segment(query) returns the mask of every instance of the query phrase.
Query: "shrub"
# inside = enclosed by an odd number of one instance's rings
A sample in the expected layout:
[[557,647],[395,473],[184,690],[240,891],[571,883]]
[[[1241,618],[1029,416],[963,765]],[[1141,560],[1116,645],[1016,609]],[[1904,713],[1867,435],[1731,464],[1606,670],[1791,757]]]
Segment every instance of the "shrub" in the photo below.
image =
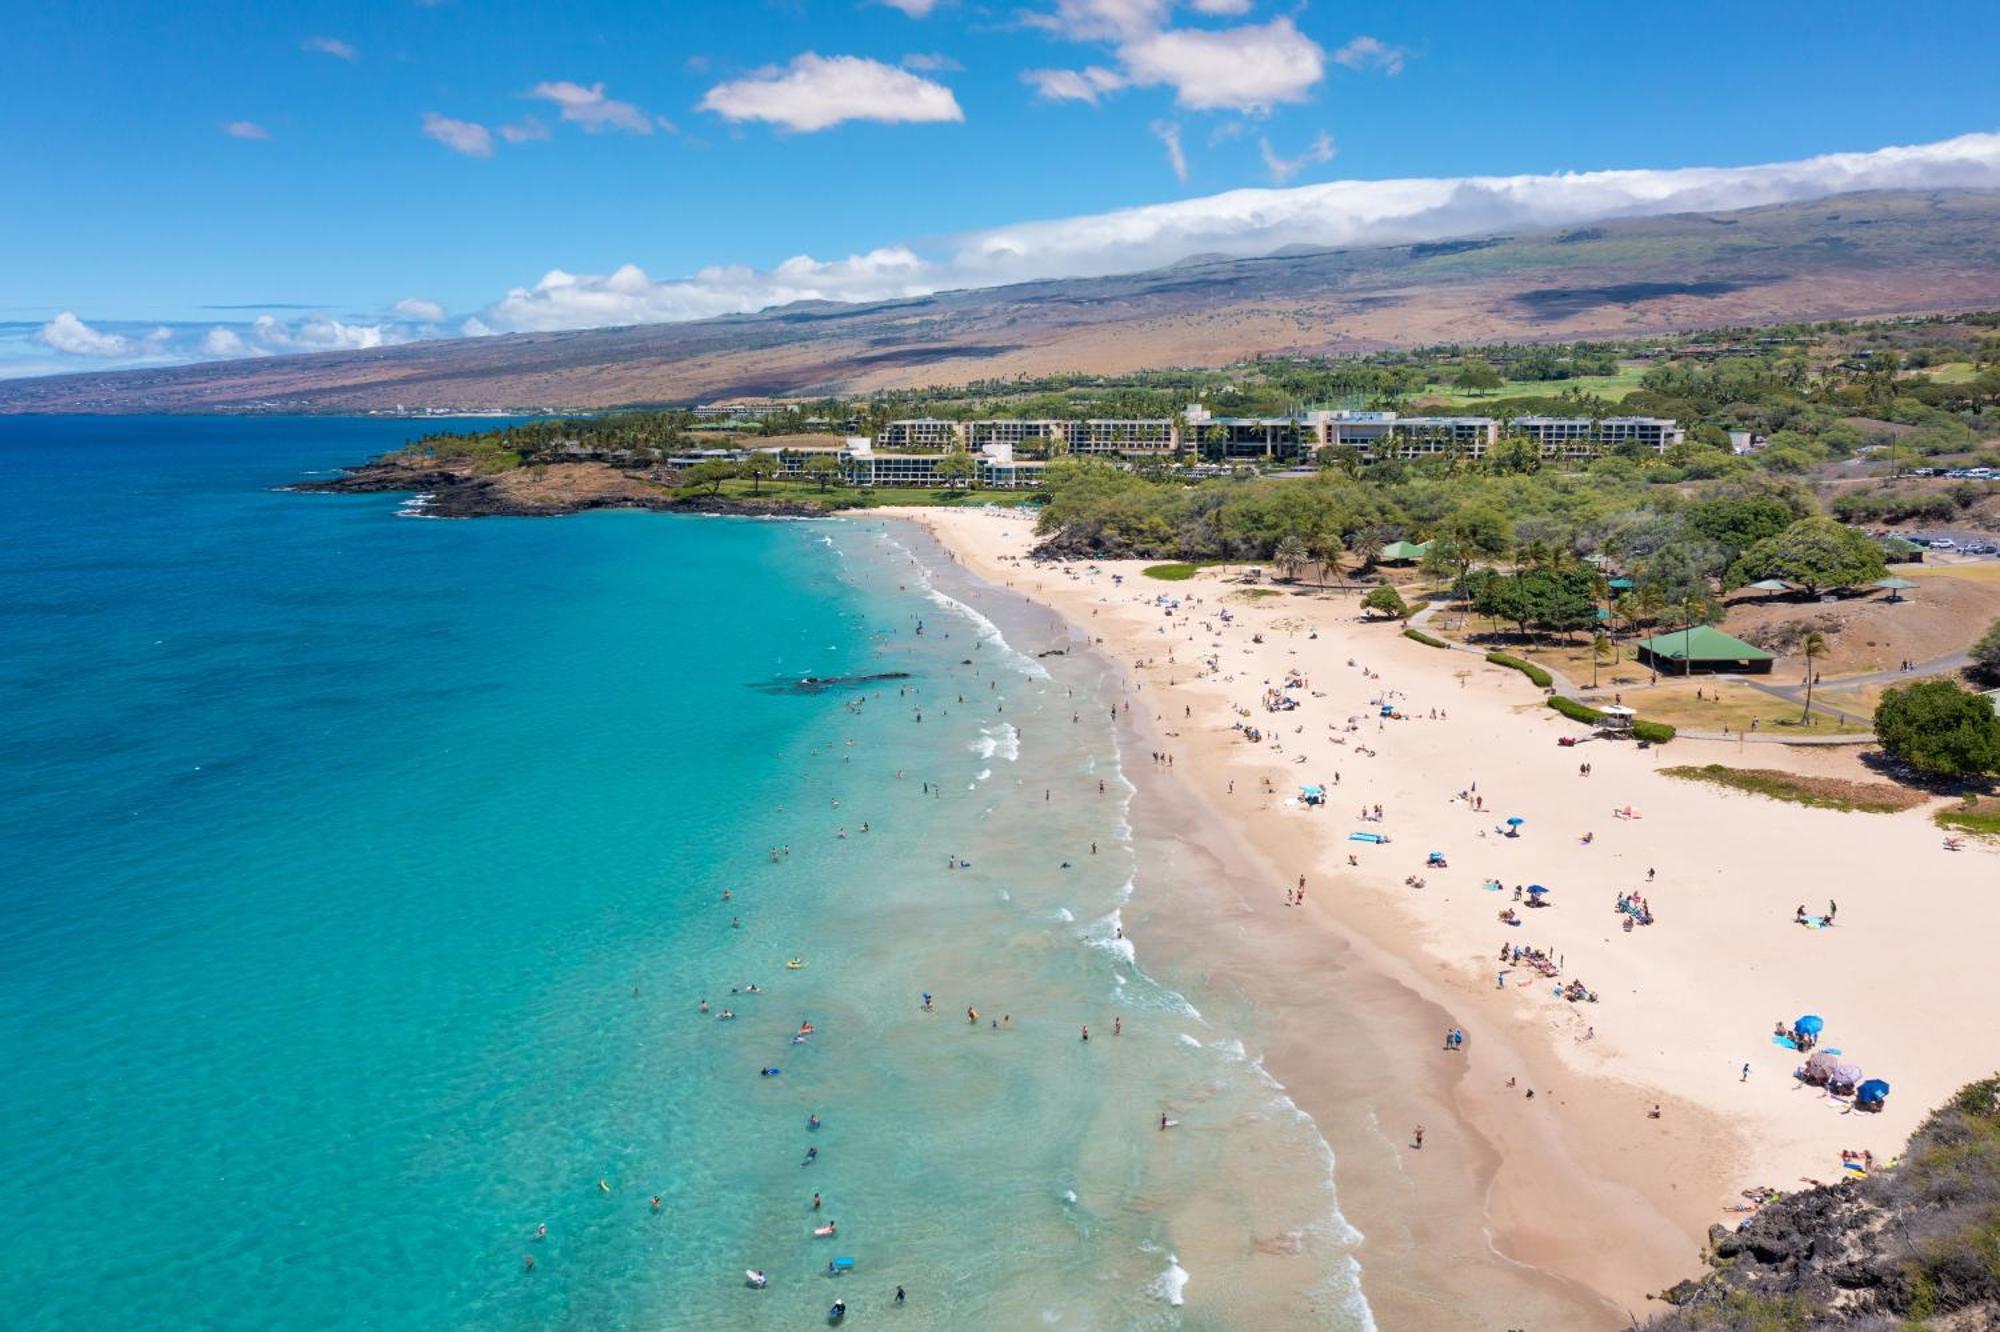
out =
[[1581,722],[1594,723],[1602,719],[1602,713],[1572,698],[1556,695],[1548,698],[1547,705],[1565,717]]
[[1673,725],[1635,718],[1632,728],[1632,733],[1637,739],[1657,744],[1667,743],[1676,737],[1677,731]]
[[2000,718],[1989,700],[1948,679],[1919,682],[1885,691],[1875,714],[1875,736],[1890,756],[1929,776],[1950,779],[1967,779],[2000,772]]
[[1141,570],[1144,576],[1165,581],[1184,581],[1192,578],[1198,570],[1198,566],[1192,563],[1176,562],[1151,565]]
[[1490,652],[1485,656],[1488,662],[1519,671],[1528,677],[1530,681],[1539,687],[1546,688],[1552,686],[1553,678],[1549,672],[1534,664],[1499,652]]
[[1403,632],[1403,636],[1431,647],[1445,649],[1449,647],[1448,643],[1416,629],[1407,627]]

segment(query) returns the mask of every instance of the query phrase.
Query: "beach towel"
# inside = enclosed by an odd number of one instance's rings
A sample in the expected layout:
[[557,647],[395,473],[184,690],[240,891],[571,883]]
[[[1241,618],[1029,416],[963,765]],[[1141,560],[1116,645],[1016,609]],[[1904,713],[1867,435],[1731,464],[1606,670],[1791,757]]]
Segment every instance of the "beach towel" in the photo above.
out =
[[1774,1034],[1771,1039],[1773,1044],[1796,1051],[1800,1048],[1793,1039],[1782,1035]]

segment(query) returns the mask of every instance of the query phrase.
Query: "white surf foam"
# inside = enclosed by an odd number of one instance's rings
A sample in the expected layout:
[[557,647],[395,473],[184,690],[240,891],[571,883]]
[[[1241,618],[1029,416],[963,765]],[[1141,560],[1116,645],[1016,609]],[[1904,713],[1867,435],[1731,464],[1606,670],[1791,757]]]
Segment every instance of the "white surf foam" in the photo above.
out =
[[1190,1278],[1189,1272],[1180,1265],[1176,1255],[1168,1254],[1168,1267],[1145,1287],[1145,1293],[1171,1306],[1178,1307],[1185,1303],[1185,1290]]

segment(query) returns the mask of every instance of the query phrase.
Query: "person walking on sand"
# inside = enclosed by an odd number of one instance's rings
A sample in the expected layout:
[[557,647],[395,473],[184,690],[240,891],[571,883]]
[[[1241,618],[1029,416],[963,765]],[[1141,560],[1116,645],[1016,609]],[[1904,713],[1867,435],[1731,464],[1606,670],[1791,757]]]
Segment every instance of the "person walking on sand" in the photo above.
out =
[[1741,1066],[1741,1073],[1739,1081],[1746,1083],[1750,1072],[1750,1064],[1746,1062]]
[[1423,1125],[1419,1124],[1414,1127],[1413,1131],[1414,1147],[1419,1150],[1422,1149],[1425,1130]]

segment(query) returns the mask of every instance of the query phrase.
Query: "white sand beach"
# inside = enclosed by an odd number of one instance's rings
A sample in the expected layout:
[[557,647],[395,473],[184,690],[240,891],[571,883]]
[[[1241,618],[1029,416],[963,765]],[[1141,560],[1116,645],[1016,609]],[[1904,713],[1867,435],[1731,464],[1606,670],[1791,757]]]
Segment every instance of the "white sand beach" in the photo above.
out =
[[[1052,608],[1129,671],[1131,709],[1172,764],[1128,753],[1135,780],[1203,819],[1216,842],[1245,847],[1263,882],[1239,887],[1259,924],[1285,940],[1274,974],[1244,982],[1278,1009],[1270,1066],[1308,1113],[1337,1124],[1353,1072],[1314,1066],[1309,1024],[1317,958],[1342,957],[1346,985],[1363,973],[1420,995],[1447,1018],[1375,1078],[1406,1093],[1409,1123],[1428,1127],[1420,1153],[1399,1122],[1379,1126],[1400,1148],[1398,1181],[1340,1178],[1344,1206],[1365,1234],[1364,1281],[1478,1282],[1450,1264],[1518,1265],[1589,1292],[1602,1312],[1645,1312],[1646,1295],[1696,1272],[1708,1225],[1740,1220],[1741,1190],[1840,1178],[1844,1148],[1891,1158],[1929,1108],[2000,1062],[1984,1045],[1981,1018],[1995,1011],[1985,968],[2000,921],[2000,857],[1978,847],[1950,854],[1922,808],[1891,816],[1813,809],[1665,777],[1656,767],[1713,761],[1768,767],[1823,765],[1825,757],[1687,739],[1643,750],[1628,741],[1556,742],[1589,730],[1554,714],[1521,674],[1402,638],[1394,622],[1362,623],[1352,594],[1249,596],[1212,570],[1177,584],[1140,577],[1140,563],[1030,564],[1031,520],[1000,510],[901,511],[925,523],[971,571]],[[1863,1114],[1792,1077],[1804,1056],[1772,1042],[1773,1025],[1810,1013],[1825,1018],[1822,1044],[1894,1086],[1883,1113]],[[1540,949],[1560,964],[1555,976],[1500,958],[1502,946]],[[1422,1306],[1370,1288],[1386,1327]],[[1625,894],[1643,896],[1654,923],[1626,925]],[[1823,917],[1839,904],[1833,928],[1795,924],[1795,908]],[[1540,910],[1514,897],[1528,883],[1550,889]],[[1302,785],[1325,785],[1321,808],[1296,801]],[[1271,688],[1297,702],[1294,710],[1266,711]],[[1463,1051],[1445,1050],[1445,1025],[1466,1031]],[[1557,989],[1575,981],[1596,997],[1570,1002]],[[1303,874],[1305,906],[1286,904]],[[1590,1299],[1568,1305],[1582,1326]]]

